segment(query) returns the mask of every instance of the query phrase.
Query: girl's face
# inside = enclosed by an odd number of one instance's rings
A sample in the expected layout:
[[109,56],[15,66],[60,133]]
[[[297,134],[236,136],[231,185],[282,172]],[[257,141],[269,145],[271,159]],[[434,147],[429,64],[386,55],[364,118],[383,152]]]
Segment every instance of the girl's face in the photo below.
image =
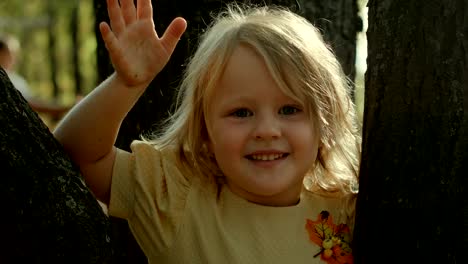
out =
[[235,50],[228,62],[227,66],[213,95],[207,116],[209,137],[209,149],[213,153],[220,168],[226,177],[227,183],[232,192],[249,201],[260,204],[274,206],[286,206],[298,203],[304,176],[312,167],[315,162],[318,150],[319,136],[310,116],[302,104],[285,95],[274,81],[261,57],[254,50],[247,46],[240,45]]

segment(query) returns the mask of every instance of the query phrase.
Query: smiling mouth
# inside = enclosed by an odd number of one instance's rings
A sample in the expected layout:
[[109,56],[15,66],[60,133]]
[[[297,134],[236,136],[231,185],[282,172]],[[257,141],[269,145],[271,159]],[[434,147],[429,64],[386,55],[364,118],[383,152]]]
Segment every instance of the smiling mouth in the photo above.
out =
[[289,155],[287,153],[283,153],[281,154],[254,154],[246,156],[247,158],[247,159],[255,161],[271,161],[281,159]]

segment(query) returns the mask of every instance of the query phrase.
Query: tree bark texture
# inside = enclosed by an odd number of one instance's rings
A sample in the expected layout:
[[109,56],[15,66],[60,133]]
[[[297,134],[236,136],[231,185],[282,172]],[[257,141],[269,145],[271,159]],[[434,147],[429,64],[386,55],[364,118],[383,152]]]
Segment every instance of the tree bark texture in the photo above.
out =
[[467,263],[468,237],[468,114],[468,52],[468,0],[436,0],[418,1],[396,0],[371,0],[369,4],[368,55],[368,68],[366,79],[362,162],[360,176],[360,193],[358,198],[355,237],[356,263]]
[[75,87],[74,92],[75,95],[83,95],[82,79],[80,59],[80,34],[79,35],[81,21],[80,12],[80,6],[77,1],[76,4],[72,7],[71,12],[70,24],[69,29],[70,29],[72,50],[71,52],[72,62],[72,68],[74,84]]
[[100,83],[106,79],[113,71],[113,68],[100,32],[99,27],[100,22],[105,21],[109,21],[106,3],[106,1],[98,0],[93,0],[93,4],[95,17],[94,30],[96,38],[97,47],[96,48],[96,57],[97,73],[98,71],[97,78],[97,82]]
[[57,12],[54,6],[54,2],[49,0],[48,1],[48,14],[50,21],[47,27],[48,31],[48,49],[50,61],[50,79],[52,84],[53,98],[58,98],[59,94],[58,73],[58,60],[56,50],[57,52],[57,38],[56,34]]
[[356,43],[357,33],[363,30],[363,26],[362,19],[359,17],[358,10],[357,0],[337,0],[333,1],[327,0],[296,0],[300,7],[298,13],[306,18],[317,27],[319,28],[324,36],[324,40],[331,46],[342,66],[343,70],[350,80],[354,82],[355,77],[356,47]]
[[109,221],[94,197],[85,185],[77,168],[66,155],[59,142],[55,139],[46,126],[12,85],[3,69],[0,69],[0,163],[2,168],[0,184],[0,199],[3,205],[0,225],[3,229],[1,238],[3,242],[0,248],[0,263],[111,263],[113,252],[110,242],[110,232]]

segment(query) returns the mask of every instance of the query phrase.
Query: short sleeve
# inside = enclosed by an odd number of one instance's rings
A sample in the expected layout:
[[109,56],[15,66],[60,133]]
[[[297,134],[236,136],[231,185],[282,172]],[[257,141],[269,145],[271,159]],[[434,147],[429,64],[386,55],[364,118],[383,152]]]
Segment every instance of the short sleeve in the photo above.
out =
[[109,214],[116,217],[127,219],[130,227],[135,237],[142,247],[148,246],[147,250],[162,250],[170,246],[173,240],[185,212],[186,199],[190,188],[189,182],[178,167],[175,153],[167,150],[161,151],[149,144],[141,141],[134,141],[131,145],[131,153],[118,149],[114,163],[111,188],[111,194],[109,208]]

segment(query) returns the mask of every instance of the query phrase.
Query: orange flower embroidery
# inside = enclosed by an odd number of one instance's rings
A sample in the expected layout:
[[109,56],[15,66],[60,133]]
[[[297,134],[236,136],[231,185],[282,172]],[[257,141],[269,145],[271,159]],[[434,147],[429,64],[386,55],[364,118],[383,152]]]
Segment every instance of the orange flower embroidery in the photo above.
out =
[[332,217],[328,211],[322,211],[318,216],[317,221],[313,221],[309,219],[306,219],[306,228],[309,234],[309,237],[312,242],[318,245],[322,249],[314,257],[320,256],[322,260],[329,264],[352,264],[353,260],[352,251],[350,245],[350,228],[345,224],[334,225]]

